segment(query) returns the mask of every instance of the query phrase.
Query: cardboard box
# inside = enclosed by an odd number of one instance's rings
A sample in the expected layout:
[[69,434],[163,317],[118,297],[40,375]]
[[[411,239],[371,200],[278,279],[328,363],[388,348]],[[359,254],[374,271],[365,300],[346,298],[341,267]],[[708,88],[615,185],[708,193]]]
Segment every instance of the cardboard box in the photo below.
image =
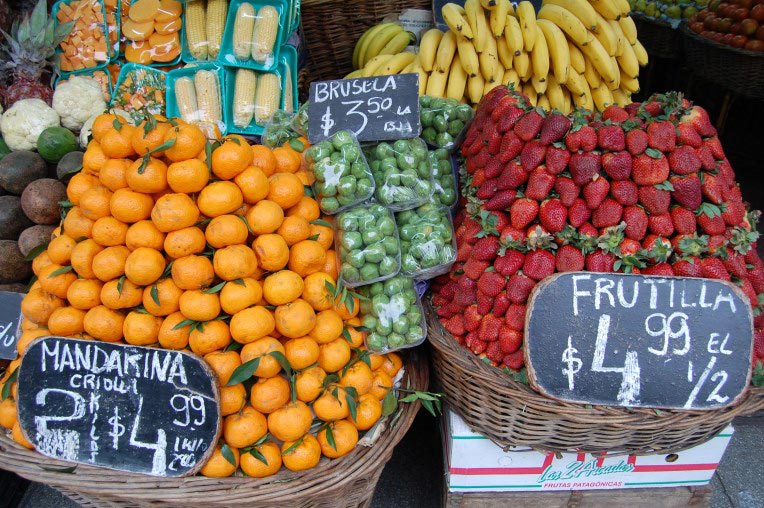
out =
[[712,440],[693,448],[669,455],[631,456],[620,455],[607,457],[570,453],[558,458],[552,453],[543,453],[524,448],[514,448],[506,452],[482,435],[472,432],[463,420],[447,408],[442,419],[447,489],[451,492],[480,492],[549,491],[698,486],[707,484],[711,479],[733,434],[733,427],[729,426]]

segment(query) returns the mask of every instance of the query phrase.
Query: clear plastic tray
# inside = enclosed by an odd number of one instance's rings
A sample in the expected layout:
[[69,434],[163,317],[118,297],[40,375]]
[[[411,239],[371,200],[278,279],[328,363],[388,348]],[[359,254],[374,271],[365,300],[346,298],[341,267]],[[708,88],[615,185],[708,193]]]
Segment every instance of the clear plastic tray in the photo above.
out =
[[[144,120],[146,112],[156,115],[166,115],[165,99],[166,73],[160,70],[147,66],[131,63],[127,63],[122,66],[114,91],[110,107],[126,111],[137,124]],[[125,97],[123,93],[130,93],[130,97]]]
[[[121,30],[123,38],[124,56],[127,62],[156,67],[172,66],[180,62],[182,47],[182,25],[183,12],[185,12],[184,3],[179,1],[182,13],[172,21],[157,21],[157,18],[164,19],[169,15],[169,11],[164,11],[161,5],[153,20],[137,23],[129,17],[122,23]],[[139,2],[148,0],[131,0],[131,6]]]
[[220,93],[219,100],[221,115],[220,119],[215,123],[222,134],[227,134],[226,125],[222,116],[222,111],[224,106],[229,99],[227,92],[225,70],[219,65],[213,62],[199,62],[201,63],[170,71],[167,75],[166,86],[166,111],[168,117],[179,117],[190,123],[194,123],[205,122],[198,113],[198,109],[190,115],[181,111],[175,91],[176,83],[180,78],[190,78],[193,82],[198,71],[207,71],[214,72],[217,77]]
[[448,207],[428,203],[415,209],[396,213],[396,221],[401,247],[401,274],[418,279],[430,279],[447,272],[456,260],[456,241]]
[[443,148],[452,153],[459,146],[474,115],[474,111],[469,105],[461,103],[455,99],[426,96],[419,97],[420,107],[420,118],[422,126],[422,137],[428,145],[437,148]]
[[[258,124],[254,117],[246,127],[239,127],[234,124],[233,108],[236,95],[236,74],[240,69],[229,67],[224,70],[225,76],[225,85],[228,96],[223,109],[224,119],[228,133],[234,133],[261,136],[267,123]],[[285,80],[283,74],[276,71],[270,73],[278,75],[281,88],[281,94],[276,110],[283,109],[283,92],[285,85]],[[263,74],[252,70],[256,75]],[[251,69],[244,69],[250,72]]]
[[[280,52],[284,39],[284,32],[288,29],[285,25],[288,8],[286,0],[259,0],[255,1],[239,0],[233,0],[229,5],[226,26],[218,58],[219,62],[227,66],[242,67],[260,71],[274,71],[280,63]],[[238,58],[234,52],[234,26],[236,22],[239,5],[247,3],[253,6],[255,11],[255,17],[259,18],[261,9],[267,6],[275,8],[278,14],[278,29],[270,55],[265,61],[259,62],[251,58]],[[255,28],[259,20],[255,20]]]
[[428,202],[433,191],[432,181],[433,173],[426,143],[420,138],[385,142],[366,147],[365,150],[374,179],[376,201],[395,211],[411,209]]
[[[81,39],[84,29],[91,31],[99,30],[101,34],[100,39],[102,44],[108,32],[108,27],[106,21],[106,12],[104,4],[101,0],[60,0],[53,5],[51,12],[57,27],[60,23],[58,17],[59,11],[63,9],[76,9],[85,4],[94,4],[94,10],[100,9],[101,21],[97,21],[86,27],[82,26],[81,16],[76,16],[70,20],[76,22],[68,37],[56,48],[56,52],[59,57],[57,67],[63,76],[83,73],[105,67],[109,62],[111,57],[109,45],[105,43],[103,48],[94,48],[94,55],[86,55],[82,49],[85,45]],[[70,69],[68,64],[63,61],[64,57],[71,62],[72,68]],[[82,62],[82,67],[76,68],[78,61]]]
[[458,191],[456,179],[456,169],[452,156],[446,149],[438,148],[439,149],[430,150],[429,154],[431,161],[433,172],[433,193],[430,202],[447,206],[453,210],[458,203]]

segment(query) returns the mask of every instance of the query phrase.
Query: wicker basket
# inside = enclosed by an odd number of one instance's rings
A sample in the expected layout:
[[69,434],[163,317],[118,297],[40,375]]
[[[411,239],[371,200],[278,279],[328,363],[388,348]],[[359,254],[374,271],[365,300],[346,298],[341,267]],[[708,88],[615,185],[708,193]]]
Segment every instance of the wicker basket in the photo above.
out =
[[683,56],[682,51],[681,32],[670,25],[633,13],[631,15],[636,25],[639,41],[643,44],[649,55],[661,58],[676,60],[681,60]]
[[750,98],[764,99],[764,53],[738,49],[712,41],[693,32],[686,25],[682,29],[686,62],[694,73],[729,90]]
[[497,369],[486,364],[459,344],[443,327],[428,302],[426,309],[429,341],[433,351],[432,357],[434,378],[438,390],[444,392],[447,403],[473,430],[487,437],[501,447],[522,446],[557,452],[581,451],[589,453],[636,454],[671,453],[703,443],[724,429],[734,417],[752,413],[764,407],[764,389],[750,390],[736,406],[714,411],[687,411],[640,409],[579,405],[553,400],[510,378]]
[[420,9],[431,9],[431,0],[303,0],[301,5],[304,40],[307,53],[308,81],[339,79],[352,71],[352,55],[356,42],[367,29],[378,23],[386,16],[409,8]]
[[[180,507],[187,508],[239,507],[280,508],[284,507],[327,508],[370,506],[375,488],[385,464],[391,457],[395,446],[409,429],[420,406],[419,401],[409,404],[402,404],[397,413],[388,420],[390,428],[386,429],[371,448],[359,446],[347,456],[334,460],[322,459],[318,466],[303,473],[294,473],[284,470],[274,476],[260,480],[241,476],[220,479],[197,476],[175,479],[154,477],[80,465],[71,473],[50,470],[70,467],[71,463],[51,459],[21,447],[4,435],[0,435],[0,467],[33,481],[49,484],[86,508]],[[413,389],[426,390],[428,383],[428,370],[422,354],[414,352],[407,355],[406,373]]]

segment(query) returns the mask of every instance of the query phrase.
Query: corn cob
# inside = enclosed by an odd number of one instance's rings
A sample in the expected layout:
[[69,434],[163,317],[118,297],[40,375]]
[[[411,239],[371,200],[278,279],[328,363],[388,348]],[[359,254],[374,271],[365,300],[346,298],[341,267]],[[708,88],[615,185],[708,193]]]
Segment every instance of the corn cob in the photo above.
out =
[[255,62],[262,63],[266,63],[268,59],[272,57],[273,50],[278,32],[279,13],[273,6],[265,6],[257,13],[252,40],[252,58]]
[[288,112],[294,112],[293,103],[293,91],[292,74],[289,65],[286,65],[285,85],[284,96],[284,105],[283,109]]
[[196,60],[206,60],[208,55],[208,47],[205,24],[205,5],[203,0],[189,0],[186,6],[186,24],[185,29],[188,47],[191,54]]
[[217,75],[214,71],[201,70],[196,72],[194,79],[200,122],[217,123],[222,121],[221,99],[220,88]]
[[241,68],[236,71],[234,90],[233,115],[233,121],[235,126],[241,128],[247,127],[253,119],[255,106],[255,94],[257,79],[255,72],[251,70]]
[[277,109],[278,109],[281,96],[281,92],[280,79],[278,75],[271,73],[264,73],[258,76],[254,110],[255,122],[259,125],[264,125],[270,120]]
[[174,91],[179,113],[182,119],[187,122],[192,122],[198,120],[198,113],[197,100],[194,82],[188,77],[181,77],[175,81]]
[[228,5],[227,0],[208,0],[206,11],[206,33],[208,41],[208,55],[210,59],[215,59],[218,55],[222,38],[225,28]]
[[244,2],[239,7],[237,11],[233,31],[233,49],[235,57],[242,60],[249,60],[251,53],[251,47],[255,21],[255,9],[251,4]]

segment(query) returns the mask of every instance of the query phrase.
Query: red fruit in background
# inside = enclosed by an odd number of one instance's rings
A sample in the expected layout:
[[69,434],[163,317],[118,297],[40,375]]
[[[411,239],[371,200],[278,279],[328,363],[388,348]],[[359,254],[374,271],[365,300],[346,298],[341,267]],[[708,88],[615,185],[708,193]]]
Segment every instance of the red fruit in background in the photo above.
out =
[[536,282],[532,279],[520,272],[518,272],[511,276],[507,283],[507,294],[511,302],[517,304],[525,304]]
[[545,230],[551,233],[556,233],[561,231],[566,226],[568,211],[566,207],[562,204],[560,200],[556,198],[552,198],[543,202],[540,206],[539,215],[540,223]]
[[741,29],[741,23],[739,22],[734,22],[730,25],[730,29],[729,31],[733,36],[739,34]]
[[576,127],[565,135],[565,143],[568,150],[572,152],[583,151],[587,152],[595,149],[597,145],[597,134],[595,129],[588,125],[583,125],[575,131]]
[[595,179],[584,185],[583,190],[584,198],[588,207],[593,210],[600,206],[600,205],[608,195],[610,191],[610,184],[607,179],[597,176]]
[[504,325],[500,328],[499,333],[498,342],[501,349],[505,355],[513,353],[521,347],[523,340],[523,334],[506,325]]
[[696,218],[694,212],[682,207],[673,207],[670,212],[674,229],[677,234],[690,234],[695,233],[697,229]]
[[670,236],[674,231],[673,222],[670,214],[666,213],[665,214],[655,215],[650,215],[648,218],[648,228],[651,233],[659,236],[666,237]]
[[572,123],[568,117],[562,114],[556,113],[552,113],[545,118],[543,123],[540,135],[540,141],[545,145],[550,144],[562,139],[568,131]]
[[601,159],[602,170],[614,181],[621,180],[625,180],[630,177],[632,169],[632,157],[630,153],[626,151],[622,151],[618,152],[610,152],[602,154]]
[[750,40],[745,44],[744,48],[751,51],[755,51],[760,52],[764,51],[764,26],[759,29],[762,33],[762,39]]
[[505,291],[498,295],[494,301],[493,308],[493,313],[495,316],[502,317],[505,313],[511,304],[511,303]]
[[671,193],[672,198],[680,205],[691,210],[698,208],[702,202],[701,182],[696,173],[683,176],[672,176],[669,180],[674,189]]
[[646,132],[642,130],[637,129],[626,132],[626,146],[629,152],[632,156],[636,156],[642,154],[648,146],[648,136]]
[[597,250],[587,255],[585,259],[585,267],[587,271],[596,272],[613,272],[616,259],[614,255],[598,249]]
[[540,131],[543,124],[544,118],[536,109],[533,109],[520,118],[514,126],[514,131],[520,139],[527,142],[536,137]]
[[499,152],[497,156],[498,160],[505,164],[519,155],[523,147],[523,142],[511,129],[504,134],[502,138]]
[[524,365],[524,355],[522,349],[504,357],[503,362],[507,367],[513,370],[517,370],[521,369]]
[[671,152],[676,147],[676,129],[673,123],[667,120],[663,120],[659,121],[654,121],[649,123],[647,128],[648,140],[648,145],[662,152]]
[[741,7],[737,9],[732,13],[732,18],[737,21],[741,22],[747,18],[749,17],[750,11],[750,10],[744,7]]
[[510,208],[510,214],[512,227],[516,229],[524,229],[536,219],[539,208],[538,202],[527,198],[520,198],[515,201]]
[[614,226],[620,222],[624,207],[612,198],[607,198],[601,203],[599,207],[593,210],[592,217],[592,223],[594,227],[599,228]]
[[491,198],[483,204],[482,208],[486,210],[495,211],[503,210],[509,208],[516,198],[518,192],[512,189],[507,190],[499,191]]
[[735,35],[733,38],[731,43],[732,47],[739,48],[743,48],[748,41],[747,37],[743,35]]
[[751,9],[750,14],[751,18],[755,20],[759,23],[764,23],[764,5],[760,3],[755,5]]
[[[764,329],[760,328],[755,328],[753,336],[753,355],[754,359],[764,360]],[[507,356],[504,359],[505,364],[507,361]]]
[[583,269],[585,265],[585,258],[583,252],[578,247],[568,244],[558,248],[555,258],[555,267],[558,272],[579,271]]
[[620,106],[614,105],[609,105],[602,113],[602,118],[605,120],[610,120],[615,123],[621,123],[628,120],[629,116],[628,112]]
[[498,178],[493,178],[495,179],[486,180],[480,185],[476,193],[476,197],[480,199],[489,199],[494,196],[498,189]]
[[668,178],[670,170],[668,161],[664,155],[661,153],[654,158],[649,155],[645,154],[640,155],[634,158],[632,170],[632,177],[635,183],[639,185],[654,185],[663,182]]
[[546,198],[554,186],[556,177],[547,173],[544,167],[537,167],[531,171],[524,193],[527,198],[534,199],[540,201]]
[[599,153],[593,152],[588,152],[584,153],[573,153],[569,162],[569,167],[573,180],[579,185],[583,185],[592,180],[594,176],[599,173],[601,166],[601,157]]
[[657,188],[652,185],[639,187],[638,196],[639,194],[639,202],[650,214],[659,214],[668,212],[671,199],[671,196],[669,191]]
[[485,351],[486,356],[493,364],[498,365],[502,361],[504,354],[501,349],[500,344],[498,340],[498,333],[497,338],[494,342],[489,342]]
[[553,175],[556,175],[564,171],[567,167],[571,154],[566,148],[559,148],[552,145],[547,147],[545,162],[547,172]]
[[508,249],[503,256],[499,256],[494,262],[494,269],[500,274],[504,276],[510,276],[512,275],[521,268],[524,262],[525,255],[517,250],[512,249]]
[[648,217],[644,209],[638,206],[629,206],[623,209],[623,221],[627,224],[624,233],[627,238],[639,241],[643,239],[647,231],[648,223]]
[[[478,260],[474,258],[469,258],[465,263],[462,268],[466,277],[474,281],[478,280],[481,275],[490,264],[488,261],[484,261]],[[455,298],[460,297],[458,292]]]
[[718,33],[724,34],[729,33],[732,25],[732,19],[728,17],[725,17],[720,19],[716,19],[714,23],[715,23],[714,28]]
[[507,310],[504,317],[506,325],[512,329],[518,331],[522,331],[524,327],[526,315],[526,305],[522,303],[512,303]]
[[759,40],[764,41],[764,26],[760,26],[756,33],[756,39]]
[[759,26],[759,24],[756,20],[752,19],[744,19],[740,25],[740,34],[744,35],[748,37],[752,37],[756,35],[755,34]]
[[480,291],[477,291],[476,294],[477,307],[478,311],[481,315],[485,315],[491,312],[493,304],[493,298],[485,294]]
[[611,196],[622,205],[627,206],[638,204],[638,187],[632,180],[620,180],[611,182],[610,191]]
[[504,276],[494,271],[485,271],[480,277],[477,283],[477,290],[490,297],[496,297],[505,288],[506,280]]
[[465,329],[469,332],[476,331],[479,327],[481,322],[482,316],[477,311],[477,305],[470,305],[465,309],[464,314],[464,323]]
[[[685,175],[698,172],[701,168],[701,162],[694,148],[688,145],[684,145],[678,147],[668,155],[668,159],[670,170],[675,173],[681,175]],[[700,139],[698,135],[698,142]]]

